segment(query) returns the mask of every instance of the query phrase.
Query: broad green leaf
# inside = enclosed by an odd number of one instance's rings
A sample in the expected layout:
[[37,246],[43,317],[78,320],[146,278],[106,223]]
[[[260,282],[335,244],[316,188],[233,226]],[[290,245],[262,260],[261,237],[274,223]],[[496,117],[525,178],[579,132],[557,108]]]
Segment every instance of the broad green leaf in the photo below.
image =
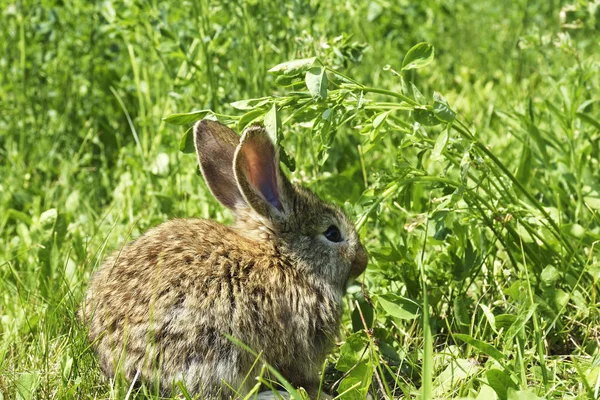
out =
[[36,397],[34,395],[36,390],[39,383],[39,373],[34,372],[32,373],[21,373],[15,383],[16,391],[15,396],[17,400],[30,400]]
[[449,134],[448,129],[444,129],[438,136],[435,143],[434,147],[432,151],[432,159],[435,160],[439,160],[442,158],[441,155],[445,148],[448,141]]
[[378,343],[379,350],[382,355],[396,362],[400,362],[401,358],[396,350],[390,345],[386,342],[382,340],[378,340],[377,345]]
[[311,68],[316,61],[316,57],[312,57],[310,58],[293,60],[279,64],[271,68],[268,72],[273,73],[287,75],[296,75],[301,73]]
[[423,42],[416,45],[410,49],[404,58],[402,66],[402,70],[406,70],[422,68],[432,62],[434,57],[434,47],[429,43]]
[[583,198],[585,202],[591,209],[595,209],[596,210],[600,209],[600,196],[599,196],[593,195],[595,196],[584,196]]
[[525,390],[516,390],[511,387],[508,389],[507,400],[542,400],[543,398],[536,395],[536,390],[532,388]]
[[460,358],[451,361],[444,371],[443,371],[438,375],[433,383],[433,389],[432,393],[435,398],[447,398],[447,395],[454,391],[460,384],[460,382],[473,375],[480,369],[474,362]]
[[413,97],[416,102],[421,105],[426,105],[428,102],[427,98],[423,95],[420,91],[413,83],[414,82],[410,82],[410,85]]
[[340,349],[340,356],[336,364],[336,369],[343,372],[347,372],[357,364],[362,358],[367,356],[365,351],[368,341],[364,331],[359,331],[347,337],[345,342]]
[[504,354],[491,345],[482,341],[465,334],[454,334],[454,337],[459,339],[484,353],[500,362],[506,358]]
[[497,333],[495,318],[494,314],[492,312],[489,307],[481,303],[480,302],[479,306],[482,310],[485,316],[493,331]]
[[[212,116],[213,112],[210,110],[198,110],[200,111],[195,111],[187,113],[173,114],[166,117],[163,120],[168,123],[181,126],[193,124],[197,121],[202,119],[208,116]],[[209,119],[215,119],[214,117]]]
[[486,376],[489,384],[494,390],[498,396],[500,400],[507,400],[508,390],[509,388],[518,389],[517,385],[506,372],[498,369],[491,369],[486,372]]
[[495,320],[497,329],[507,329],[516,321],[517,317],[516,315],[512,314],[501,314],[495,316]]
[[243,111],[248,111],[258,107],[260,107],[273,100],[269,97],[263,97],[261,98],[242,100],[230,103],[233,108]]
[[56,208],[51,208],[41,213],[38,222],[39,220],[39,225],[44,229],[52,229],[58,218],[58,212]]
[[266,114],[266,110],[262,108],[258,108],[250,111],[243,115],[238,122],[238,128],[240,131],[250,124],[259,120],[264,119],[264,115]]
[[308,89],[314,99],[319,100],[325,100],[327,96],[327,75],[324,68],[320,67],[314,67],[307,71],[305,80]]
[[306,85],[305,84],[305,82],[304,78],[303,80],[301,75],[295,75],[291,76],[287,75],[280,75],[276,77],[275,83],[279,86],[289,88],[294,88],[302,86]]
[[365,329],[365,323],[366,325],[366,329],[370,329],[373,327],[374,317],[374,313],[373,308],[369,302],[365,299],[363,294],[361,290],[355,292],[353,296],[357,303],[358,303],[358,307],[355,306],[351,316],[352,320],[353,331],[357,332]]
[[485,400],[496,399],[497,397],[495,392],[492,387],[482,382],[479,392],[476,397],[475,400]]
[[191,127],[185,131],[180,140],[179,147],[180,151],[184,153],[194,153],[195,151],[193,128]]
[[560,272],[555,267],[551,265],[547,265],[542,272],[540,276],[542,282],[547,285],[553,285],[560,277]]
[[376,129],[384,122],[388,115],[389,115],[390,111],[386,111],[376,116],[373,120],[373,128]]
[[373,373],[373,363],[367,360],[363,360],[356,365],[343,379],[340,383],[338,390],[339,398],[346,400],[363,400],[367,398],[368,390],[371,384]]
[[456,117],[456,113],[452,110],[450,108],[446,100],[442,95],[435,91],[433,97],[434,98],[433,111],[436,117],[441,121],[447,123],[452,123]]
[[415,107],[413,111],[413,116],[414,120],[422,125],[427,126],[433,126],[438,125],[442,123],[439,119],[436,118],[435,114],[431,111],[424,107]]
[[401,319],[413,319],[417,317],[419,313],[419,308],[418,304],[408,299],[398,296],[390,294],[386,294],[377,297],[378,302],[387,314],[393,317]]
[[372,142],[376,142],[385,132],[380,129],[390,113],[390,111],[386,111],[376,116],[373,120],[373,129],[370,130],[370,136],[369,140]]

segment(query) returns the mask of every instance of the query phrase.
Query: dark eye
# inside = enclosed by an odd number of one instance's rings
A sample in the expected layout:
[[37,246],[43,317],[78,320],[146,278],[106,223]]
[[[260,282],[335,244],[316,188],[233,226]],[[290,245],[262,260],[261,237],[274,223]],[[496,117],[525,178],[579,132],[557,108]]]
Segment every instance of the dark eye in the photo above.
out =
[[337,243],[337,242],[341,242],[343,240],[341,234],[339,230],[335,225],[331,225],[324,233],[324,235],[329,241]]

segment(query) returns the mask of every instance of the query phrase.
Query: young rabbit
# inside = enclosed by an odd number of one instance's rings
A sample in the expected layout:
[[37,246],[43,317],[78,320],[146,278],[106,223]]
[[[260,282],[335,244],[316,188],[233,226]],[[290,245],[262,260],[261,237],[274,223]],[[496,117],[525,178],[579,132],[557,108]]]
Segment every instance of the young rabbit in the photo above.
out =
[[201,171],[213,195],[234,213],[237,221],[233,227],[202,219],[175,219],[154,228],[108,258],[91,280],[82,316],[89,324],[91,340],[97,352],[101,369],[111,378],[120,370],[126,378],[159,386],[162,393],[172,393],[174,382],[182,381],[189,393],[205,398],[228,398],[243,395],[253,387],[261,365],[254,356],[223,335],[230,335],[258,352],[294,386],[305,388],[312,397],[317,397],[320,368],[338,331],[345,285],[350,278],[359,276],[367,266],[367,255],[351,222],[339,208],[325,203],[309,191],[291,184],[280,169],[277,150],[263,127],[253,126],[246,129],[241,138],[230,129],[218,122],[203,120],[194,126],[194,141]]

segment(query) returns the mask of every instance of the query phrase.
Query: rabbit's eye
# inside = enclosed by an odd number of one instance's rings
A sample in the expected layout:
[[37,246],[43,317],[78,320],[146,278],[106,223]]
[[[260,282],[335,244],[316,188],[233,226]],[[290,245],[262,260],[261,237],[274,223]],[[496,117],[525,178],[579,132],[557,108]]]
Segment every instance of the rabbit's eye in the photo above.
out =
[[334,242],[340,242],[343,240],[341,234],[339,230],[335,225],[331,225],[324,233],[324,235],[329,241]]

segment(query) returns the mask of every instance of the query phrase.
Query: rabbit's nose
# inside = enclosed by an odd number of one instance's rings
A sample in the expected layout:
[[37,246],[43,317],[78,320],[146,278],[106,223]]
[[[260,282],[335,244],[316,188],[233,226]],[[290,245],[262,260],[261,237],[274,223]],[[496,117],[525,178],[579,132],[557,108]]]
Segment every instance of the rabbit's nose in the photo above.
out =
[[355,278],[362,274],[365,270],[367,266],[368,260],[368,255],[366,251],[360,243],[355,256],[355,257],[351,266],[350,277]]

